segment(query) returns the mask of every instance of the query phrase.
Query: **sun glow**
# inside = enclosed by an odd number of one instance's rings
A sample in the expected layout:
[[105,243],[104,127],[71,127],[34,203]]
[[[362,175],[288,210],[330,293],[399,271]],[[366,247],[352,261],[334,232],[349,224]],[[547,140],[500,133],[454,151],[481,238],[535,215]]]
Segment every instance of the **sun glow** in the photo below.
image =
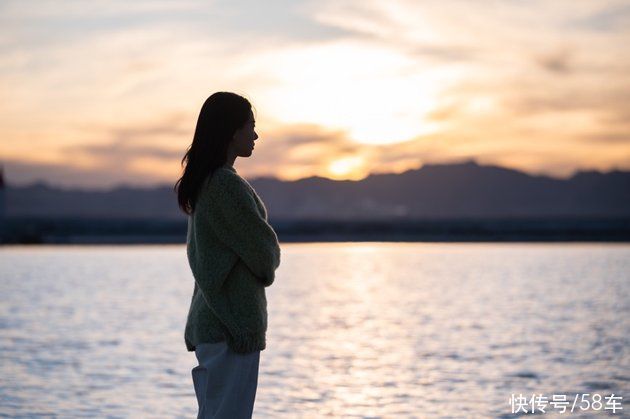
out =
[[442,68],[439,73],[429,67],[423,68],[415,61],[392,49],[365,44],[357,41],[340,41],[332,43],[299,48],[266,55],[264,59],[274,63],[273,68],[276,83],[257,94],[257,98],[269,109],[274,109],[274,115],[286,124],[309,123],[344,131],[352,141],[367,144],[385,144],[402,142],[440,130],[441,124],[426,117],[437,107],[441,89],[446,88],[455,74]]
[[364,170],[360,170],[364,162],[361,157],[347,157],[335,160],[328,165],[328,171],[333,178],[354,179],[359,179],[365,176]]

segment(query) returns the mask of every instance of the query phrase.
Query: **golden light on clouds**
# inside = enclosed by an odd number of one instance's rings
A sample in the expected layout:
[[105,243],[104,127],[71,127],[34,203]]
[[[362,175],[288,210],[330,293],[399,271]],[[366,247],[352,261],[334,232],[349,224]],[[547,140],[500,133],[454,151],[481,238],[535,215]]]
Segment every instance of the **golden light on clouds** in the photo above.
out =
[[347,157],[338,159],[331,162],[328,167],[328,171],[333,179],[343,178],[344,179],[359,179],[365,177],[365,170],[361,170],[364,162],[361,157]]
[[355,142],[366,144],[386,144],[406,141],[418,136],[438,132],[441,124],[426,118],[439,103],[440,92],[456,79],[458,71],[453,69],[434,71],[428,66],[424,69],[418,69],[416,62],[395,51],[364,42],[340,41],[270,52],[268,55],[257,55],[256,60],[273,71],[277,81],[269,86],[261,86],[256,95],[258,101],[267,109],[273,109],[275,117],[285,124],[309,123],[343,131]]
[[0,8],[0,76],[0,153],[9,183],[25,183],[42,179],[67,185],[110,186],[114,182],[153,184],[174,182],[180,173],[180,160],[191,141],[199,109],[206,98],[215,91],[233,91],[246,96],[256,108],[260,142],[251,158],[237,160],[236,165],[245,176],[273,176],[288,180],[315,175],[354,180],[376,172],[400,172],[426,164],[474,159],[483,164],[498,164],[536,174],[567,176],[580,169],[630,169],[630,56],[626,52],[630,31],[630,9],[622,0],[531,2],[525,8],[518,2],[494,2],[480,13],[478,4],[445,0],[339,1],[335,0],[272,2],[248,5],[226,1],[111,1],[97,10],[80,0],[58,3],[6,0]]

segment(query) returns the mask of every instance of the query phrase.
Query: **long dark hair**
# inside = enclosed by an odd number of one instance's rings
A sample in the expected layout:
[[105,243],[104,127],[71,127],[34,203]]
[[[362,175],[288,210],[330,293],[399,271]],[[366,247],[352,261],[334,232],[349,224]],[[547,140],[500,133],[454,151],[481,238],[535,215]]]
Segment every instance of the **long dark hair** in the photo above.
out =
[[244,125],[247,121],[252,108],[251,104],[246,98],[231,92],[216,92],[206,99],[200,111],[192,143],[188,148],[180,164],[185,167],[182,176],[175,184],[174,189],[177,194],[179,207],[189,216],[193,213],[198,192],[204,180],[217,168],[226,164],[228,147],[236,130]]

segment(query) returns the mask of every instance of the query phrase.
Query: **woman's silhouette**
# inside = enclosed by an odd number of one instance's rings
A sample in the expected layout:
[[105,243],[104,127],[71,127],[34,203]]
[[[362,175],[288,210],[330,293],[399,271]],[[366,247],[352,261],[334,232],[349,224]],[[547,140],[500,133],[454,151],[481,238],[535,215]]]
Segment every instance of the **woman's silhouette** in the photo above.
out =
[[185,166],[182,177],[175,183],[180,208],[188,215],[187,257],[195,282],[184,334],[187,351],[194,351],[199,364],[191,372],[199,409],[198,418],[251,418],[256,394],[260,353],[266,347],[267,307],[265,288],[273,283],[276,270],[280,263],[280,250],[276,234],[267,221],[267,211],[262,201],[249,183],[238,174],[233,165],[236,157],[251,157],[258,136],[255,131],[255,121],[250,102],[242,96],[228,92],[218,92],[211,95],[201,108],[193,140],[181,163]]

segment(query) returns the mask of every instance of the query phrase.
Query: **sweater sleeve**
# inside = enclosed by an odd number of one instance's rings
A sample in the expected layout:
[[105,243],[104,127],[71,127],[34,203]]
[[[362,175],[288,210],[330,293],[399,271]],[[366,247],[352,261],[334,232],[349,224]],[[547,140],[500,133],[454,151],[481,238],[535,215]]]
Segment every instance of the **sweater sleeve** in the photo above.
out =
[[237,175],[227,171],[218,170],[215,174],[216,178],[212,183],[212,198],[210,205],[212,218],[211,223],[212,228],[216,235],[242,259],[247,268],[268,287],[274,282],[275,272],[280,263],[280,250],[277,235],[260,212],[254,198],[244,183]]

